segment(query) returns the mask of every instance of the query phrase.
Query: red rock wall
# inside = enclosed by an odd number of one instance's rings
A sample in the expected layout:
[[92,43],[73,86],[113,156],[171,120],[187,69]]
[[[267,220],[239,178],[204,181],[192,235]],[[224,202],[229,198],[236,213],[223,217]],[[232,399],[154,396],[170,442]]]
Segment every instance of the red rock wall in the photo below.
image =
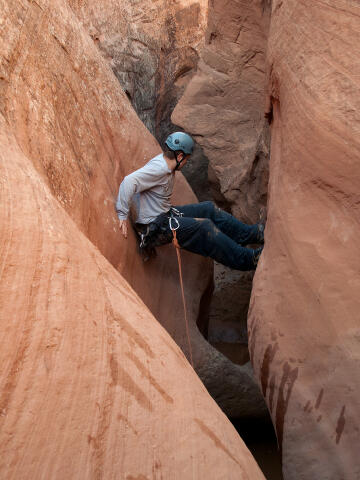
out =
[[2,208],[0,228],[1,268],[0,297],[1,313],[0,332],[2,340],[0,390],[0,478],[100,479],[169,478],[264,478],[239,436],[209,396],[180,351],[128,284],[79,230],[50,192],[28,158],[23,154],[4,119],[0,115],[0,197]]
[[[160,295],[162,269],[177,272],[176,259],[158,265],[158,277],[147,276],[136,253],[134,235],[126,241],[119,234],[113,201],[121,178],[160,150],[158,145],[137,118],[112,72],[66,2],[61,0],[31,2],[0,0],[0,11],[4,19],[0,36],[1,205],[0,240],[1,256],[0,309],[2,338],[0,388],[0,476],[4,478],[172,478],[220,476],[263,478],[240,439],[210,398],[175,345],[130,286],[111,264],[130,277],[143,278],[138,291],[151,289],[154,309]],[[166,284],[171,302],[166,313],[182,311],[177,281]],[[209,266],[200,256],[189,267],[207,286]],[[198,281],[198,288],[191,293],[189,302],[192,307],[200,302],[202,285]],[[180,177],[178,194],[191,197],[191,190]],[[191,311],[190,320],[194,323],[196,314]]]
[[[101,57],[95,45],[69,8],[62,7],[61,22],[56,17],[59,8],[56,3],[50,8],[45,4],[18,4],[12,9],[4,2],[5,11],[11,22],[4,37],[4,72],[2,109],[23,151],[30,158],[58,200],[78,226],[130,283],[156,317],[189,356],[178,277],[176,256],[172,246],[161,248],[155,262],[144,264],[138,254],[135,236],[131,231],[129,240],[124,240],[119,230],[113,203],[123,176],[140,167],[161,149],[137,117],[109,66]],[[204,383],[214,385],[214,367],[210,368],[206,364],[218,365],[218,370],[233,371],[233,366],[220,356],[217,362],[211,360],[216,354],[199,333],[196,324],[201,299],[212,277],[211,263],[199,256],[183,254],[184,276],[193,339],[196,365],[202,366]],[[238,370],[235,390],[250,389],[254,397],[249,401],[239,393],[238,415],[263,413],[262,399],[255,383],[246,371]],[[196,200],[181,174],[177,180],[174,203],[190,203]]]
[[273,1],[268,59],[269,69],[269,95],[273,116],[270,173],[270,198],[265,250],[256,273],[249,321],[252,361],[276,427],[279,443],[282,448],[285,480],[326,479],[331,480],[360,478],[359,450],[360,414],[359,374],[360,370],[359,290],[360,284],[359,239],[360,129],[360,63],[358,54],[360,15],[359,3],[348,0],[314,2],[310,0]]
[[[177,272],[177,264],[175,255],[171,248],[164,249],[173,257],[168,261],[168,255],[160,253],[157,267],[150,271],[137,254],[135,236],[131,230],[129,240],[124,240],[119,230],[114,204],[120,182],[125,175],[144,164],[147,160],[160,151],[159,146],[137,117],[111,70],[101,58],[95,45],[76,19],[71,10],[64,7],[62,23],[56,19],[57,9],[43,7],[45,11],[35,4],[26,9],[22,4],[17,4],[13,11],[4,3],[5,12],[13,22],[4,38],[9,37],[8,53],[4,53],[4,72],[2,109],[24,153],[31,159],[59,202],[79,227],[99,249],[103,255],[133,283],[153,310],[159,302],[160,289],[148,287],[161,284],[163,263],[172,271]],[[201,268],[203,274],[192,296],[198,304],[211,276],[211,266],[203,258],[191,256],[194,260],[193,269]],[[177,179],[177,195],[194,202],[195,198],[181,175]],[[177,278],[172,287],[173,304],[182,312]],[[196,320],[197,311],[190,318]]]

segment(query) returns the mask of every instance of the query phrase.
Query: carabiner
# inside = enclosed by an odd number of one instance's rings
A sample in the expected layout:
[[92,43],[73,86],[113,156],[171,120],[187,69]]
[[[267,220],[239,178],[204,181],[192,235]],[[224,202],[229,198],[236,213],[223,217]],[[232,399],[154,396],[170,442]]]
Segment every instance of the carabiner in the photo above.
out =
[[[178,229],[180,225],[177,219],[177,218],[171,216],[169,219],[169,226],[172,231],[176,231]],[[172,221],[173,219],[176,223],[176,227],[174,229],[172,226]]]

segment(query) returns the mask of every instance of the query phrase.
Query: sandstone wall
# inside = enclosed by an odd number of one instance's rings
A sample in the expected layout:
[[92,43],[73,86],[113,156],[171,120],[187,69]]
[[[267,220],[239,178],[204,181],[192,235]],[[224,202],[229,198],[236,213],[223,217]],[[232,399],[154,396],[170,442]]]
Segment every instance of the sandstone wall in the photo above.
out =
[[269,117],[273,116],[270,173],[270,198],[265,250],[256,273],[249,321],[252,361],[275,424],[279,443],[282,448],[285,479],[326,479],[331,480],[360,478],[359,449],[360,415],[359,374],[360,368],[359,291],[360,283],[359,228],[360,140],[360,63],[358,54],[360,11],[358,2],[347,0],[314,2],[310,0],[273,1],[268,63],[269,75]]
[[[56,3],[49,8],[46,4],[16,4],[12,11],[8,3],[4,2],[4,10],[10,20],[2,38],[3,63],[2,102],[1,108],[23,151],[32,161],[60,203],[82,231],[99,249],[104,256],[122,273],[162,325],[166,327],[178,344],[189,354],[187,345],[175,252],[172,246],[161,248],[157,259],[149,264],[143,264],[137,250],[135,235],[131,231],[129,240],[124,240],[119,231],[114,205],[119,183],[125,175],[138,168],[160,151],[159,146],[137,117],[109,66],[101,57],[95,45],[69,8],[61,8],[61,23],[56,17],[59,8]],[[226,395],[236,416],[264,414],[264,406],[257,386],[249,374],[250,368],[235,367],[209,346],[196,327],[200,302],[212,279],[211,263],[201,257],[183,253],[184,276],[193,340],[193,348],[196,367],[215,398],[224,398],[223,389],[215,379],[224,376],[231,385]],[[185,180],[179,174],[173,203],[190,203],[196,200]],[[226,401],[220,404],[226,411],[230,411]],[[249,391],[253,394],[248,399],[244,393]]]
[[[128,278],[135,278],[134,285],[161,322],[174,325],[179,333],[178,344],[184,336],[175,254],[170,261],[164,249],[152,270],[146,270],[136,252],[136,243],[132,232],[127,242],[120,236],[114,206],[118,185],[125,174],[141,165],[160,148],[139,120],[109,67],[65,1],[37,2],[1,0],[0,7],[4,19],[0,37],[1,66],[0,83],[2,197],[1,234],[2,261],[1,298],[1,330],[6,339],[2,351],[1,399],[2,477],[11,478],[50,476],[56,478],[77,478],[85,472],[85,476],[111,478],[119,475],[129,479],[140,475],[159,476],[157,469],[169,477],[172,470],[186,475],[190,464],[196,478],[210,475],[208,469],[205,451],[211,452],[213,444],[230,459],[230,470],[246,476],[246,462],[236,457],[243,446],[230,426],[222,427],[225,417],[219,412],[196,380],[187,380],[186,362],[133,291],[103,257]],[[207,349],[211,349],[202,338],[195,325],[199,304],[212,272],[208,261],[191,255],[184,263],[185,276],[195,275],[197,286],[187,292],[195,344],[198,336],[206,371]],[[256,401],[250,406],[257,415],[259,410],[254,404],[262,399],[245,368],[241,378],[244,389],[255,392]],[[195,198],[181,175],[178,183],[177,198]],[[179,412],[195,412],[188,400],[199,405],[198,421],[188,420]],[[200,411],[209,412],[211,417],[218,418],[219,433],[200,415]],[[155,311],[162,294],[160,288],[166,283],[166,310]],[[153,395],[171,406],[168,417],[162,404],[152,408]],[[191,425],[198,426],[209,442],[202,445]],[[219,466],[218,479],[227,468],[216,454],[213,459]],[[190,436],[183,435],[171,422],[172,418],[182,424]],[[158,444],[170,447],[154,457],[152,448]],[[178,403],[169,399],[180,385]],[[164,374],[164,385],[156,373],[158,367]],[[159,466],[164,456],[169,463],[161,470]],[[194,441],[195,450],[187,450],[188,441]],[[191,395],[197,387],[200,393],[197,399]],[[141,463],[135,445],[142,450]],[[169,275],[167,283],[163,278],[164,273]]]
[[[28,157],[23,154],[2,115],[0,115],[0,197],[2,208],[0,227],[1,271],[0,294],[1,314],[0,331],[2,339],[0,389],[0,477],[9,479],[30,478],[75,479],[204,478],[263,479],[261,472],[240,438],[210,397],[180,351],[128,284],[79,230],[55,199]],[[59,13],[66,12],[64,4],[59,3]]]
[[[100,2],[93,0],[70,0],[71,6],[114,72],[140,118],[151,132],[155,135],[158,141],[162,143],[171,131],[180,129],[171,123],[171,114],[182,93],[196,70],[200,52],[203,45],[207,20],[208,0],[197,1],[181,0],[169,2],[164,0],[136,2],[132,0],[108,0]],[[183,172],[199,199],[204,200],[211,198],[207,179],[208,161],[197,144],[193,155],[195,160],[191,165],[187,165]]]
[[[36,2],[0,0],[2,27],[0,37],[0,145],[1,212],[0,231],[1,265],[0,299],[2,336],[0,390],[0,477],[6,478],[196,478],[263,478],[243,443],[209,396],[179,350],[119,272],[142,279],[139,291],[151,290],[153,309],[159,297],[163,270],[177,271],[175,259],[158,262],[157,277],[147,274],[136,253],[134,235],[126,241],[120,237],[114,207],[114,199],[121,178],[160,150],[158,145],[139,120],[109,67],[65,0],[41,1]],[[169,276],[166,318],[179,309],[178,285]],[[211,269],[202,257],[192,257],[189,268],[207,285]],[[190,296],[191,308],[200,302],[203,286],[200,282]],[[191,190],[180,176],[178,193],[191,196]],[[190,317],[195,332],[195,312]]]

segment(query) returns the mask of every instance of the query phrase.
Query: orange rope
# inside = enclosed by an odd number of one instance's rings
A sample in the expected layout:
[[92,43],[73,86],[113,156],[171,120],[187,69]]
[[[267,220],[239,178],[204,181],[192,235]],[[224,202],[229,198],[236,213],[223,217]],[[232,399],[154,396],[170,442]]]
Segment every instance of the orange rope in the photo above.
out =
[[195,368],[194,367],[191,344],[189,330],[189,326],[188,321],[186,304],[183,283],[182,271],[180,251],[180,246],[177,240],[176,234],[176,230],[172,230],[173,234],[173,243],[176,249],[179,271],[180,282],[181,288],[183,305],[184,311],[186,331],[189,349],[190,355],[191,364],[193,368]]

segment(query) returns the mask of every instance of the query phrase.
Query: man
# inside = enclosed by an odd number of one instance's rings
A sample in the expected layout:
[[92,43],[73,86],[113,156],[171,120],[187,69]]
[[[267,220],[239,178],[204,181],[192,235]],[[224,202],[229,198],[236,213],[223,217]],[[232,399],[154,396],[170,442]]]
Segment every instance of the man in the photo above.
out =
[[135,227],[142,237],[141,246],[153,247],[172,242],[172,229],[176,229],[177,240],[181,248],[208,257],[231,268],[239,270],[251,270],[255,269],[263,247],[255,249],[245,248],[247,244],[263,244],[264,238],[264,228],[262,224],[258,224],[249,226],[241,222],[231,215],[215,206],[213,202],[203,202],[196,204],[172,207],[171,202],[175,173],[181,170],[187,162],[193,151],[194,141],[189,135],[183,132],[175,132],[166,139],[164,152],[151,159],[145,166],[125,177],[120,186],[116,206],[122,233],[127,239],[128,227],[128,217],[131,204],[135,206],[136,212]]

